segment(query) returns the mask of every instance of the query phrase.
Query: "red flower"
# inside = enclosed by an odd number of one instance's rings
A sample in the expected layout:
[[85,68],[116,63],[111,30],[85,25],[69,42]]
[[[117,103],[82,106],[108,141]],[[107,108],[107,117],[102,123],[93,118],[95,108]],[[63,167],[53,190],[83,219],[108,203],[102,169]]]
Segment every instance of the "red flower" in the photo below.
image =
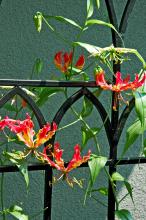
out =
[[[63,54],[61,50],[60,52],[56,53],[55,57],[54,58],[54,62],[56,66],[61,72],[66,73],[68,72],[68,68],[69,68],[72,62],[72,60],[73,52],[67,53],[67,52]],[[76,68],[81,69],[83,68],[85,60],[84,61],[84,57],[82,54],[77,61],[75,65]]]
[[83,68],[85,61],[85,59],[83,55],[81,55],[78,59],[75,65],[76,68],[81,69]]
[[116,110],[117,108],[117,106],[118,100],[122,100],[124,103],[129,104],[129,102],[124,100],[120,92],[126,90],[134,90],[142,86],[144,83],[146,79],[146,75],[144,72],[144,75],[142,79],[140,81],[138,74],[136,74],[135,79],[133,82],[130,82],[130,75],[129,75],[124,79],[121,78],[121,73],[119,72],[116,73],[115,78],[116,76],[116,81],[114,85],[110,84],[107,83],[104,77],[104,71],[102,71],[95,74],[95,76],[96,84],[102,88],[102,89],[107,90],[111,90],[115,92],[116,92],[114,100],[114,103],[113,110]]
[[120,92],[126,90],[130,90],[128,89],[134,90],[139,87],[143,85],[146,79],[146,75],[145,73],[143,77],[140,81],[138,74],[136,74],[135,79],[133,82],[129,82],[130,80],[130,75],[129,75],[124,79],[121,78],[121,73],[119,72],[117,72],[115,78],[116,76],[116,83],[114,85],[110,84],[108,84],[105,80],[104,76],[104,72],[98,74],[97,73],[95,77],[96,79],[96,84],[102,88],[102,89],[107,90],[111,90],[115,92]]
[[48,146],[44,148],[43,155],[44,158],[48,163],[51,166],[62,172],[64,174],[66,174],[72,170],[78,167],[83,163],[87,162],[89,160],[91,151],[89,150],[87,155],[82,157],[81,158],[80,150],[80,146],[77,144],[74,148],[74,152],[73,157],[69,163],[68,164],[65,168],[64,161],[62,158],[63,151],[60,147],[59,143],[55,143],[54,148],[54,152],[52,154],[53,159],[54,157],[54,161],[51,160],[47,154],[47,152]]
[[34,139],[35,134],[33,121],[31,119],[29,115],[27,113],[26,118],[26,119],[22,121],[18,120],[14,120],[7,117],[4,119],[0,121],[0,130],[2,130],[6,127],[8,127],[12,132],[16,133],[16,134],[20,141],[24,142],[26,146],[32,149],[34,149],[38,147],[43,144],[50,139],[51,139],[57,129],[57,126],[54,122],[52,127],[51,129],[51,125],[48,123],[45,125],[44,125],[42,129],[40,129],[36,135],[36,139]]

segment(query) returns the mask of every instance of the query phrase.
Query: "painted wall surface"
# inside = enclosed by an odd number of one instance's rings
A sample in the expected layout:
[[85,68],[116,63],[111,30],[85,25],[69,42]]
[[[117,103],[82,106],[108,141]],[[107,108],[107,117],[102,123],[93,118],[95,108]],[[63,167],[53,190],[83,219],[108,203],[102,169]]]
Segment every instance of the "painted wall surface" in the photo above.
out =
[[[59,41],[57,37],[43,24],[43,28],[40,34],[36,32],[33,21],[33,16],[38,10],[49,15],[61,15],[72,19],[81,24],[83,23],[86,15],[86,1],[76,0],[17,0],[13,1],[9,0],[3,0],[0,9],[0,78],[10,78],[29,79],[35,59],[40,57],[44,62],[44,67],[41,75],[34,77],[38,79],[51,79],[54,75],[59,76],[60,73],[57,71],[53,63],[54,54],[58,51],[63,50],[69,51],[71,49],[63,42]],[[65,182],[61,182],[53,186],[52,209],[52,220],[92,220],[96,219],[101,220],[105,220],[107,215],[107,209],[93,199],[88,199],[85,206],[83,204],[84,196],[84,192],[76,186],[72,189]],[[4,184],[5,182],[4,194],[5,206],[8,207],[13,204],[22,204],[26,213],[32,216],[43,210],[44,172],[30,172],[30,184],[29,193],[27,193],[24,182],[20,174],[5,174]],[[118,171],[125,175],[134,187],[133,191],[135,203],[135,208],[129,198],[122,204],[122,208],[129,208],[131,211],[135,220],[142,220],[146,219],[146,186],[146,165],[122,166]],[[146,12],[146,0],[137,0],[134,8],[129,18],[127,30],[124,36],[125,46],[129,48],[134,47],[146,58]],[[102,47],[111,45],[111,33],[109,28],[101,27],[92,27],[81,37],[80,41],[90,43]],[[57,139],[66,150],[69,149],[67,154],[65,150],[65,158],[69,159],[73,151],[73,146],[77,143],[81,143],[81,137],[79,135],[81,124],[77,126],[73,126],[66,130],[57,134]],[[46,120],[51,121],[55,113],[61,105],[64,98],[61,93],[51,97],[48,102],[42,109]],[[63,31],[65,37],[73,41],[78,29],[65,25],[58,25],[58,23],[52,22],[56,27],[58,31]],[[131,76],[139,70],[140,64],[135,58],[134,61],[129,62],[122,67],[122,73],[131,73]],[[108,156],[109,148],[104,130],[98,138],[99,143],[102,148],[103,155]],[[113,0],[115,7],[118,21],[120,21],[126,0]],[[104,1],[101,1],[101,8],[94,16],[98,19],[109,21]],[[127,155],[133,157],[139,154],[141,143],[139,139],[128,152]],[[98,117],[98,114],[94,111],[88,123],[93,127],[96,126],[101,126],[101,121]],[[73,172],[77,178],[85,178],[88,174],[88,168],[83,168]],[[109,112],[110,93],[103,93],[100,99],[104,99],[103,103]],[[70,111],[68,111],[63,120],[61,126],[75,120]],[[105,177],[100,175],[96,186],[107,185]],[[119,152],[121,152],[125,139],[124,131],[119,144]],[[135,117],[134,110],[126,124],[128,126]],[[88,145],[95,152],[94,142],[90,141]],[[42,213],[36,217],[29,219],[42,220]],[[77,51],[78,54],[83,53],[88,56],[89,55],[80,48]],[[126,192],[120,185],[120,197]],[[107,199],[103,199],[99,194],[96,198],[106,203]],[[80,105],[76,104],[76,108],[80,111]],[[93,74],[92,68],[88,74]],[[74,92],[73,88],[70,93]],[[10,217],[7,219],[14,219]]]

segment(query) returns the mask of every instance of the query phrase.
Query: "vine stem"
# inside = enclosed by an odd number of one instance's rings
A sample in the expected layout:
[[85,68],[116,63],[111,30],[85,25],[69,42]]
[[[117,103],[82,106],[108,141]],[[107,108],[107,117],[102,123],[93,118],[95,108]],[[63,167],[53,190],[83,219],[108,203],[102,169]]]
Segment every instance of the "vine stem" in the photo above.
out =
[[[1,196],[1,206],[2,212],[3,220],[6,220],[6,218],[4,210],[4,196],[3,192],[4,186],[4,173],[2,173],[1,178],[1,184],[0,188],[1,192],[0,190]],[[2,159],[0,157],[0,162],[2,166],[3,164]]]
[[49,28],[50,29],[52,30],[57,37],[70,46],[70,42],[65,38],[51,26],[45,18],[46,17],[42,16],[43,19],[46,24]]
[[57,129],[57,132],[69,127],[70,126],[74,125],[75,124],[80,121],[82,120],[80,118],[62,127]]
[[[90,129],[91,134],[92,133],[95,144],[99,155],[100,155],[100,150],[96,135],[95,135],[90,127],[83,118],[79,113],[78,115],[78,112],[71,106],[70,108],[75,116],[79,119],[80,119],[80,120],[85,126],[89,131]],[[67,88],[65,88],[64,92],[66,99],[68,99],[67,90]]]
[[105,167],[104,166],[104,170],[111,184],[114,196],[116,204],[116,210],[118,210],[119,206],[119,204],[116,194],[115,186],[113,181],[112,180],[110,175]]

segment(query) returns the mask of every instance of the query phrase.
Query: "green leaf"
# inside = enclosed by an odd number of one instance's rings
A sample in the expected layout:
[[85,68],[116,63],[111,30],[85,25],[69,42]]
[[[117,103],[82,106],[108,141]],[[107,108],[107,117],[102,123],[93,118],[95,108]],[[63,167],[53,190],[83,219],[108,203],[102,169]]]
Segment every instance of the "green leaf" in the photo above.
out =
[[[135,142],[139,135],[143,133],[143,129],[141,125],[141,122],[138,118],[127,130],[126,137],[126,141],[122,155],[123,156],[132,144]],[[144,131],[146,128],[146,123],[144,123]]]
[[111,179],[113,180],[111,181],[124,181],[125,179],[122,175],[117,172],[114,172],[112,175]]
[[10,208],[8,211],[8,213],[15,217],[16,219],[23,220],[28,220],[28,216],[24,214],[22,208],[16,205],[11,207]]
[[143,144],[143,153],[145,156],[146,158],[146,139],[144,139]]
[[83,102],[83,107],[81,112],[81,116],[84,117],[86,117],[90,115],[93,109],[93,104],[92,103],[88,98],[84,97]]
[[[22,153],[20,151],[16,151],[13,153],[6,151],[3,152],[4,156],[5,156],[9,159],[20,160],[21,158],[20,154]],[[14,162],[17,163],[17,162],[18,161]]]
[[[87,126],[83,126],[81,127],[82,133],[82,143],[83,147],[85,146],[90,139],[94,137],[95,134],[96,136],[97,132],[98,134],[99,128],[93,128],[89,129],[85,127]],[[81,149],[83,150],[83,148]]]
[[124,209],[119,210],[115,211],[115,213],[116,217],[120,220],[133,220],[133,218],[131,214],[128,210]]
[[85,81],[89,81],[90,78],[89,77],[87,73],[83,72],[82,77],[83,75],[83,80]]
[[114,30],[120,38],[121,39],[122,39],[121,36],[114,26],[111,24],[100,20],[94,19],[89,19],[91,20],[87,20],[86,23],[87,26],[93,25],[97,24],[95,25],[102,25],[110,28]]
[[100,8],[100,0],[96,0],[96,4],[98,9]]
[[29,177],[28,173],[27,162],[23,160],[24,161],[19,162],[21,163],[16,164],[20,171],[22,175],[23,176],[26,183],[27,188],[29,185]]
[[6,103],[3,108],[4,108],[8,111],[15,112],[17,111],[17,108],[13,105],[9,103]]
[[87,18],[91,17],[92,16],[94,11],[93,0],[87,0]]
[[35,25],[37,31],[40,32],[42,28],[42,13],[39,12],[38,11],[34,17],[34,21]]
[[64,23],[68,23],[80,29],[82,29],[82,27],[74,21],[70,19],[66,18],[62,16],[54,16],[44,15],[44,18],[49,19],[54,19]]
[[124,181],[124,183],[129,194],[134,205],[133,195],[132,192],[133,188],[132,188],[130,183],[126,181]]
[[100,172],[104,167],[107,161],[107,158],[106,157],[98,156],[92,156],[88,163],[89,165],[89,167],[91,175],[91,182],[90,187],[92,187],[96,180],[96,179],[98,176]]
[[36,74],[40,74],[42,72],[43,66],[43,61],[39,58],[38,57],[35,61],[34,66],[34,71]]
[[144,127],[144,123],[146,116],[146,95],[145,93],[141,93],[137,91],[134,92],[135,102],[135,106],[136,112],[141,122],[142,126],[143,127]]
[[13,153],[9,152],[4,152],[4,155],[7,156],[8,159],[14,164],[18,167],[20,172],[24,178],[27,188],[29,184],[29,179],[27,165],[27,161],[21,158],[21,153],[23,152],[19,151],[17,151]]
[[133,203],[134,203],[132,192],[133,188],[132,190],[131,184],[127,181],[125,179],[122,175],[117,172],[116,172],[112,174],[111,180],[114,181],[122,181],[124,184],[130,196]]
[[77,45],[82,47],[87,50],[90,54],[94,54],[98,52],[99,52],[100,47],[99,47],[89,44],[81,42],[74,42],[73,45],[76,46]]
[[59,88],[43,88],[40,90],[38,90],[38,93],[37,98],[38,96],[36,104],[40,107],[41,106],[46,102],[48,101],[48,98],[54,95],[59,92],[63,92],[63,89]]
[[104,187],[99,187],[101,188],[91,190],[91,192],[98,192],[103,195],[107,196],[108,194],[108,188]]
[[97,189],[99,193],[101,193],[103,195],[107,196],[108,194],[108,188],[104,187],[100,187],[102,188]]

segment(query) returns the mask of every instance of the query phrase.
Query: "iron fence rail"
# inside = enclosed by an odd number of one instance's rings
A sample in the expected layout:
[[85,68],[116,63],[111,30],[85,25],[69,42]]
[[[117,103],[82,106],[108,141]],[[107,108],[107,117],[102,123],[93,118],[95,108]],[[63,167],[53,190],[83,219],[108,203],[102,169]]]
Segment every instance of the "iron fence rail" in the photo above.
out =
[[[15,87],[7,94],[1,98],[0,103],[0,108],[15,95],[19,95],[29,104],[33,111],[41,127],[45,124],[45,120],[43,115],[40,110],[36,105],[34,101],[22,90],[21,86],[42,87],[62,87],[79,88],[81,89],[67,99],[62,105],[56,114],[53,121],[57,122],[59,124],[67,110],[71,107],[71,105],[82,97],[85,96],[91,101],[96,108],[100,115],[103,121],[106,121],[104,125],[110,148],[109,159],[106,164],[109,168],[110,175],[116,171],[116,166],[122,165],[133,164],[137,164],[146,163],[146,158],[139,157],[135,158],[123,158],[119,160],[117,157],[118,143],[123,129],[125,125],[127,119],[134,105],[134,100],[132,99],[129,106],[126,106],[123,112],[119,118],[119,111],[117,106],[117,111],[113,111],[112,107],[114,101],[115,93],[113,92],[112,98],[111,113],[111,117],[109,117],[106,111],[101,103],[88,89],[97,87],[95,82],[65,82],[46,80],[32,80],[4,79],[0,79],[0,86],[10,86]],[[113,0],[105,0],[107,10],[109,17],[110,23],[114,25],[124,39],[124,34],[126,31],[129,16],[135,4],[136,0],[127,0],[119,25],[118,24],[117,18],[113,2]],[[44,200],[44,207],[49,207],[44,212],[44,220],[51,220],[51,201],[52,189],[50,185],[49,187],[48,181],[51,181],[52,175],[52,169],[48,165],[40,164],[28,164],[28,171],[39,170],[45,170],[45,177]],[[115,220],[115,199],[111,185],[109,181],[108,198],[108,220]],[[115,47],[119,47],[123,46],[121,40],[114,30],[111,30],[112,36],[112,42]],[[0,166],[0,173],[9,172],[17,172],[18,168],[16,166],[8,165],[6,166]],[[120,64],[113,63],[113,68],[114,72],[120,71]],[[113,84],[115,80],[113,77]],[[55,136],[52,142],[54,142]],[[84,165],[87,166],[87,164]]]
[[[142,157],[139,157],[135,158],[127,158],[114,160],[110,160],[110,159],[106,162],[106,166],[113,165],[119,166],[120,165],[127,165],[127,164],[131,165],[134,164],[132,165],[138,164],[136,165],[141,164],[145,164],[146,162],[146,158]],[[51,167],[47,164],[35,163],[31,164],[29,164],[28,167],[28,171],[39,171],[48,169],[48,167]],[[0,173],[11,172],[19,172],[19,170],[17,166],[13,165],[4,165],[0,166]],[[83,164],[79,167],[88,167],[88,163],[84,163],[86,164]],[[66,167],[68,163],[65,163],[65,165]]]

